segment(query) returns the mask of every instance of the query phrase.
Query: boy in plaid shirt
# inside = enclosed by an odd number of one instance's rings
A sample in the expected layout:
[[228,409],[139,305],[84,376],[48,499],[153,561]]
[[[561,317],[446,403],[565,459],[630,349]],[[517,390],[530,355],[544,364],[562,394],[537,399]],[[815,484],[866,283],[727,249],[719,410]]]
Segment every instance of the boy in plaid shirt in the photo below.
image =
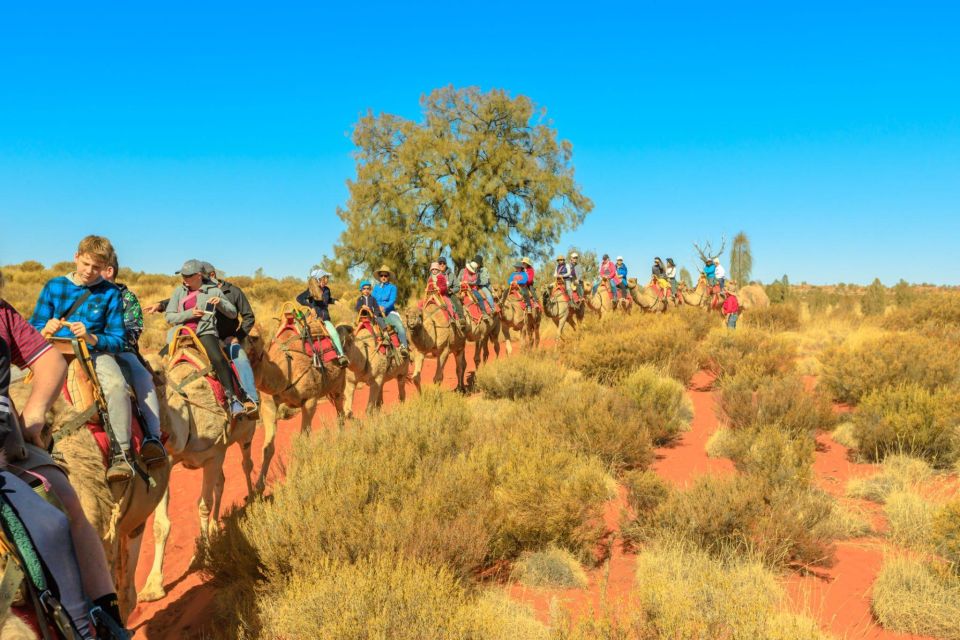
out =
[[[108,239],[90,234],[81,241],[74,257],[76,272],[52,279],[46,283],[38,299],[31,323],[46,338],[79,338],[86,342],[107,403],[110,423],[122,451],[111,460],[107,473],[108,482],[122,482],[131,479],[133,471],[129,462],[131,433],[131,410],[124,377],[114,355],[123,351],[126,337],[123,316],[123,305],[120,289],[102,278],[101,274],[114,251]],[[75,302],[86,296],[78,306]]]

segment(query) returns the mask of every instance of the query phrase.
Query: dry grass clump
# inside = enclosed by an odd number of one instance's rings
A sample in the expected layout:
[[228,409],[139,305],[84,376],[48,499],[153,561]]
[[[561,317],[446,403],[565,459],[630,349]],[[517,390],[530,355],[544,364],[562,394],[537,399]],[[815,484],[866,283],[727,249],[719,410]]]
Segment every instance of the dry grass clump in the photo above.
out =
[[758,381],[766,376],[778,376],[792,371],[795,363],[796,346],[792,340],[756,329],[745,328],[734,331],[723,329],[712,331],[703,344],[704,359],[709,370],[720,378],[720,383],[739,372],[745,375],[752,374]]
[[933,471],[926,461],[905,455],[893,454],[885,458],[880,472],[871,476],[849,480],[846,490],[846,496],[863,499],[883,504],[892,492],[906,490],[919,485],[929,480],[933,475]]
[[330,561],[293,575],[276,590],[262,595],[260,599],[264,638],[315,638],[351,640],[361,638],[421,639],[425,637],[460,639],[477,638],[547,640],[547,630],[519,607],[505,607],[471,597],[460,583],[448,571],[399,557],[380,556],[353,563],[338,563]]
[[[610,479],[599,461],[579,453],[551,432],[549,426],[519,420],[511,424],[475,418],[467,399],[432,389],[389,413],[366,419],[360,429],[335,435],[321,434],[295,440],[286,481],[275,488],[270,499],[253,502],[212,539],[205,554],[205,565],[215,582],[225,587],[218,606],[230,612],[243,607],[244,593],[276,593],[291,583],[306,585],[316,578],[317,567],[337,567],[383,556],[398,556],[446,571],[452,577],[466,581],[477,569],[554,543],[589,558],[602,534],[602,509],[611,492]],[[249,613],[244,616],[251,629],[257,630],[257,618]],[[263,606],[253,612],[263,618]]]
[[765,308],[750,309],[744,316],[744,326],[756,328],[774,332],[795,331],[801,328],[801,311],[799,306],[794,304],[776,304]]
[[859,443],[856,438],[855,427],[852,421],[846,420],[835,426],[831,434],[832,439],[837,443],[849,449],[856,450],[859,448]]
[[887,387],[908,383],[913,383],[929,390],[954,383],[960,372],[960,350],[955,345],[921,335],[901,333],[868,340],[857,346],[848,346],[831,349],[822,358],[822,375],[821,382],[832,394],[835,399],[843,402],[858,403],[870,392]]
[[889,527],[888,535],[891,540],[900,545],[921,549],[930,549],[932,541],[931,527],[936,513],[937,507],[918,493],[914,491],[904,489],[891,492],[887,496],[884,506],[884,513],[888,521]]
[[589,321],[575,339],[566,344],[561,354],[561,361],[566,365],[601,383],[616,384],[642,365],[647,364],[658,366],[669,375],[686,384],[699,368],[695,334],[686,323],[680,324],[670,318],[638,315],[630,316],[605,317],[602,321]]
[[682,384],[672,378],[667,377],[656,368],[648,364],[638,368],[620,383],[619,390],[635,405],[635,410],[646,427],[655,444],[661,445],[669,442],[688,430],[693,419],[693,405]]
[[526,398],[539,395],[548,385],[556,383],[563,375],[563,370],[558,371],[557,363],[525,353],[511,358],[493,360],[478,369],[476,375],[476,384],[479,390],[489,397],[513,399]]
[[858,454],[869,460],[880,461],[892,454],[904,454],[924,459],[935,467],[951,467],[960,457],[960,394],[950,389],[931,390],[919,384],[909,383],[900,386],[876,390],[864,396],[853,418],[856,439],[859,444]]
[[812,437],[818,429],[829,429],[837,422],[830,400],[816,388],[811,392],[806,391],[803,380],[794,375],[763,378],[758,382],[751,373],[739,373],[724,380],[718,400],[719,417],[734,429],[754,429],[764,425],[775,425],[792,435]]
[[554,545],[550,545],[544,551],[529,552],[522,554],[520,558],[514,565],[511,574],[512,578],[528,586],[537,587],[581,588],[587,585],[588,579],[586,574],[576,557],[569,552]]
[[900,307],[883,318],[881,325],[892,330],[912,330],[923,333],[939,333],[946,329],[955,329],[960,328],[960,296],[955,292],[927,292],[913,299],[910,304]]
[[935,513],[931,526],[931,538],[936,550],[949,564],[953,572],[960,576],[960,498],[955,498],[945,504]]
[[884,627],[901,632],[931,636],[948,640],[960,640],[960,579],[946,570],[914,557],[902,556],[889,559],[882,568],[873,586],[871,607],[877,619]]
[[561,439],[586,455],[597,456],[614,474],[629,469],[644,468],[652,462],[654,456],[651,432],[679,422],[679,418],[662,417],[657,413],[642,413],[635,404],[621,389],[613,389],[592,380],[582,380],[563,386],[552,387],[534,403],[517,404],[513,409],[511,421],[516,423],[531,422],[543,425]]

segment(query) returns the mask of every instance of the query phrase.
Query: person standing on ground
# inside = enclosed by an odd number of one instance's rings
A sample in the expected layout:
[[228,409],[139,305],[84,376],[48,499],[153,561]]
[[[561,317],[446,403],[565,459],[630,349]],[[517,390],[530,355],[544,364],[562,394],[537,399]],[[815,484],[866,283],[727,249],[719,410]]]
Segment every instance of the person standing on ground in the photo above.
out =
[[727,329],[735,330],[740,311],[740,307],[738,299],[735,293],[735,287],[733,281],[727,284],[727,289],[721,311],[725,318]]

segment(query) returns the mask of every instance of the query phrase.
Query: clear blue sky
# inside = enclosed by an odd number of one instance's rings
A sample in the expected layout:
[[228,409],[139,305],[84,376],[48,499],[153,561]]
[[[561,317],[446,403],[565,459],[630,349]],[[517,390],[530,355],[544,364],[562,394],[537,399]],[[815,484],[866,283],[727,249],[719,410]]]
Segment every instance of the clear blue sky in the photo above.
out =
[[578,181],[597,206],[585,224],[561,242],[623,255],[634,272],[646,272],[654,254],[690,265],[693,242],[748,231],[753,243],[757,277],[767,281],[787,272],[794,282],[866,282],[875,277],[956,284],[952,262],[960,237],[960,11],[956,3],[756,3],[714,2],[413,4],[167,3],[144,8],[135,3],[5,3],[0,16],[0,265],[34,258],[48,264],[71,256],[78,237],[94,231],[115,240],[122,262],[136,269],[173,272],[185,257],[206,257],[230,273],[302,274],[330,248],[342,229],[334,211],[347,200],[345,181],[354,173],[349,130],[367,109],[418,117],[420,96],[443,85],[497,87],[524,94],[546,108],[561,137],[573,142]]

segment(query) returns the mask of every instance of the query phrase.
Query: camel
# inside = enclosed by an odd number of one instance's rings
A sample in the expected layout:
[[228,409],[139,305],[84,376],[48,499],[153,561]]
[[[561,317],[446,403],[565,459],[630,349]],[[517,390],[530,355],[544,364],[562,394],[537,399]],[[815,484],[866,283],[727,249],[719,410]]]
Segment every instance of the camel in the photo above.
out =
[[668,290],[661,291],[653,280],[644,287],[640,286],[635,278],[628,279],[628,289],[633,300],[642,311],[647,312],[659,313],[666,311],[668,304]]
[[[76,424],[80,412],[60,396],[52,409],[52,432],[56,441],[55,449],[62,458],[85,515],[102,540],[117,592],[121,614],[126,618],[137,604],[135,574],[146,521],[166,493],[171,467],[169,463],[155,466],[148,470],[141,465],[143,471],[148,473],[155,486],[149,486],[148,481],[137,474],[123,485],[123,492],[116,497],[106,481],[103,455],[93,435],[82,425],[75,429],[68,425]],[[31,389],[26,382],[20,381],[10,386],[10,395],[16,405],[23,406]],[[60,430],[70,430],[66,436],[58,437]]]
[[[212,388],[189,360],[179,358],[180,354],[190,350],[193,357],[200,356],[195,362],[206,363],[206,357],[200,349],[199,341],[191,343],[188,330],[177,334],[170,348],[171,356],[161,362],[155,358],[154,371],[163,371],[165,393],[161,394],[163,417],[162,428],[168,437],[166,445],[174,465],[179,463],[188,469],[201,469],[203,474],[198,506],[201,540],[217,532],[224,482],[223,465],[227,449],[234,443],[241,445],[242,467],[247,485],[248,499],[255,494],[251,479],[253,468],[250,448],[256,425],[256,419],[241,417],[233,420],[215,396]],[[163,565],[166,544],[171,528],[169,513],[169,491],[164,491],[154,517],[155,550],[151,570],[139,595],[140,601],[157,601],[166,595],[163,579]]]
[[[512,354],[512,343],[510,335],[510,330],[520,331],[525,348],[535,348],[539,346],[540,337],[541,309],[537,305],[528,313],[524,310],[522,294],[516,285],[512,285],[501,294],[500,307],[501,329],[506,342],[506,349],[508,354]],[[535,295],[531,292],[531,302],[536,300]]]
[[612,312],[614,308],[611,292],[609,278],[601,277],[601,281],[595,291],[586,299],[587,307],[597,313],[601,319],[604,315]]
[[741,287],[737,293],[741,308],[745,310],[767,308],[770,304],[769,298],[761,285],[757,284],[752,284]]
[[696,286],[691,292],[683,283],[678,291],[678,303],[694,306],[702,307],[710,311],[719,311],[722,305],[722,301],[719,295],[719,290],[715,286],[715,291],[709,286],[705,275],[701,273]]
[[457,381],[457,391],[466,390],[465,379],[466,364],[465,353],[465,337],[454,328],[446,313],[446,304],[438,292],[428,287],[427,296],[419,308],[412,308],[407,311],[408,336],[413,347],[413,355],[414,367],[412,379],[419,392],[421,388],[420,377],[424,360],[428,357],[437,359],[437,367],[433,382],[438,385],[442,380],[445,363],[449,356],[453,355],[456,363]]
[[[247,337],[249,357],[254,370],[256,385],[261,395],[261,419],[265,430],[262,465],[256,485],[257,493],[264,490],[270,463],[275,452],[278,405],[301,410],[301,433],[308,434],[320,399],[325,396],[334,405],[339,421],[344,418],[344,393],[348,372],[334,361],[324,362],[320,368],[314,366],[312,356],[306,352],[301,334],[290,322],[291,315],[285,314],[282,308],[280,316],[274,320],[278,325],[277,330],[265,339],[263,329],[257,324]],[[322,322],[314,318],[307,325],[313,337],[324,336],[326,330]],[[341,326],[336,329],[342,345],[350,337],[350,327]]]
[[396,378],[399,401],[404,402],[406,392],[405,385],[410,373],[410,361],[393,349],[383,354],[378,347],[378,339],[367,325],[358,322],[356,330],[346,328],[350,333],[343,332],[343,347],[349,363],[345,389],[345,415],[348,419],[353,416],[353,402],[354,392],[358,384],[367,384],[370,390],[367,408],[368,415],[382,406],[382,394],[385,383]]
[[[475,370],[479,365],[481,360],[486,361],[489,356],[489,344],[492,343],[495,353],[499,356],[499,334],[501,330],[499,315],[488,315],[484,318],[480,306],[469,289],[463,287],[459,293],[466,318],[467,331],[465,337],[467,341],[475,343],[474,360]],[[481,317],[476,318],[471,314],[475,312]]]
[[575,332],[584,318],[584,306],[582,302],[578,307],[568,299],[566,288],[562,278],[558,278],[551,290],[544,292],[543,297],[544,314],[553,320],[558,329],[559,339],[564,340],[564,329],[567,325]]

